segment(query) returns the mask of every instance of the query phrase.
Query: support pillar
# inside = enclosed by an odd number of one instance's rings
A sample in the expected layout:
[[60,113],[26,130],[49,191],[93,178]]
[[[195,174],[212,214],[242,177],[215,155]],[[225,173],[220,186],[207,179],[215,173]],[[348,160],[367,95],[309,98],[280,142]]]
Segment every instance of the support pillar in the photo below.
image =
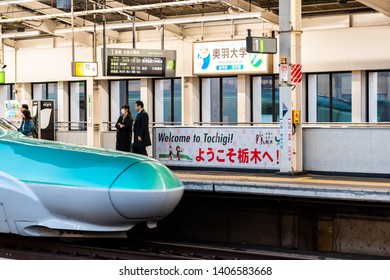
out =
[[280,132],[281,136],[280,143],[280,174],[293,174],[298,172],[302,172],[302,119],[301,123],[294,125],[293,122],[292,110],[302,110],[302,88],[301,83],[291,84],[291,64],[301,64],[301,0],[279,0],[279,24],[280,28],[279,41],[280,65],[280,70],[279,74],[280,80]]
[[99,90],[98,83],[92,78],[86,78],[87,88],[87,146],[100,147],[100,115],[99,113],[100,109],[99,94]]
[[250,76],[248,75],[238,75],[237,88],[238,116],[238,122],[250,122],[250,114],[251,110],[250,105],[250,91],[251,93],[250,84]]
[[199,78],[195,77],[183,77],[182,80],[182,96],[183,100],[182,105],[182,120],[183,125],[190,126],[194,125],[194,122],[199,122],[200,118],[200,92],[199,88],[200,84],[199,82]]

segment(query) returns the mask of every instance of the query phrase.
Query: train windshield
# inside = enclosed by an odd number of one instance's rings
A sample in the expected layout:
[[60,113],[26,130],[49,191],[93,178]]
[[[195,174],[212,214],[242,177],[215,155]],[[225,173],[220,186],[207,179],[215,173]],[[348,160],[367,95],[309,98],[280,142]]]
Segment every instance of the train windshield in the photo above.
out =
[[0,118],[0,134],[4,134],[2,132],[9,130],[13,130],[16,131],[18,130],[17,127],[16,127],[11,123],[5,119],[4,118]]

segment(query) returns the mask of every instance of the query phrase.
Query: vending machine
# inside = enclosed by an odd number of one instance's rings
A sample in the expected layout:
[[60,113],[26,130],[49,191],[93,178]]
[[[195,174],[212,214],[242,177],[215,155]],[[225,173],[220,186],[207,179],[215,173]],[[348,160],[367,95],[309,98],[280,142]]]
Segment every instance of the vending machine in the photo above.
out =
[[33,103],[33,108],[37,107],[38,132],[40,138],[43,139],[51,140],[55,141],[55,134],[54,105],[54,101],[52,100],[37,100],[39,101],[34,100]]

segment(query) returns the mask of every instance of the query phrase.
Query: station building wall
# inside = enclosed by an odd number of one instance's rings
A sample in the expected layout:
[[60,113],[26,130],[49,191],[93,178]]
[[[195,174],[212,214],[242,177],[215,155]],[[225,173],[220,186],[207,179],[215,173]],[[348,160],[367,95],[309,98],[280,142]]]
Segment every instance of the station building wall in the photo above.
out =
[[[365,122],[367,103],[366,83],[365,74],[367,70],[390,70],[390,29],[388,29],[389,19],[380,15],[370,14],[366,15],[341,16],[303,20],[302,47],[302,64],[304,73],[314,73],[352,71],[352,101],[353,111],[352,122]],[[94,106],[96,110],[94,117],[94,123],[109,122],[110,80],[123,79],[119,77],[106,77],[102,75],[101,62],[101,45],[97,47],[97,60],[99,64],[99,75],[94,80],[99,82],[94,86],[91,78],[77,78],[71,76],[71,42],[58,38],[53,39],[27,40],[16,43],[16,50],[6,47],[5,51],[6,75],[6,83],[17,83],[18,99],[31,99],[31,83],[58,82],[58,121],[69,121],[69,93],[68,82],[88,80],[88,93],[94,96]],[[274,26],[265,26],[260,30],[258,24],[247,24],[229,28],[225,26],[211,26],[204,29],[194,28],[185,31],[185,36],[183,40],[165,31],[164,49],[177,50],[177,77],[182,80],[182,119],[184,125],[191,125],[200,119],[200,79],[192,74],[192,42],[202,39],[206,41],[238,39],[245,38],[247,29],[257,30],[251,34],[278,28]],[[305,168],[309,170],[331,170],[335,163],[341,155],[336,149],[321,144],[324,130],[308,129],[304,131]],[[250,75],[238,75],[238,122],[250,121],[248,111],[251,105],[249,95],[250,89]],[[69,134],[63,132],[57,137],[66,142],[74,142],[92,145],[97,144],[110,149],[115,139],[114,132],[101,129],[102,133],[99,142],[89,142],[87,133]],[[161,49],[161,34],[157,31],[137,31],[136,48]],[[153,78],[141,78],[141,99],[145,101],[147,110],[153,119]],[[346,132],[341,143],[351,142],[346,149],[358,156],[361,145],[353,145],[365,137],[357,130],[351,138]],[[76,44],[75,61],[92,61],[92,48]],[[131,48],[131,32],[121,34],[121,43],[109,44],[106,47]],[[344,171],[370,173],[373,169],[362,164],[352,169],[337,169]],[[373,150],[390,159],[390,151],[377,148],[378,142],[363,142],[374,146]],[[278,55],[275,55],[273,73],[278,73]],[[351,166],[357,161],[352,157],[347,165]],[[310,114],[303,109],[303,120]],[[305,79],[302,94],[306,95]],[[332,135],[339,132],[330,131]],[[378,170],[382,173],[388,170]],[[308,105],[310,112],[310,101]]]

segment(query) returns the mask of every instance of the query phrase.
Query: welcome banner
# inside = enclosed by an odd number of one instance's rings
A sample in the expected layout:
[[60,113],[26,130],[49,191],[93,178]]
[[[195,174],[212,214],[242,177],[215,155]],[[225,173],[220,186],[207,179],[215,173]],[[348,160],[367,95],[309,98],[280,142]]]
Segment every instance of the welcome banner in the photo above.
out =
[[167,166],[207,167],[226,168],[257,169],[279,169],[279,148],[280,136],[279,127],[191,127],[154,127],[154,157]]

